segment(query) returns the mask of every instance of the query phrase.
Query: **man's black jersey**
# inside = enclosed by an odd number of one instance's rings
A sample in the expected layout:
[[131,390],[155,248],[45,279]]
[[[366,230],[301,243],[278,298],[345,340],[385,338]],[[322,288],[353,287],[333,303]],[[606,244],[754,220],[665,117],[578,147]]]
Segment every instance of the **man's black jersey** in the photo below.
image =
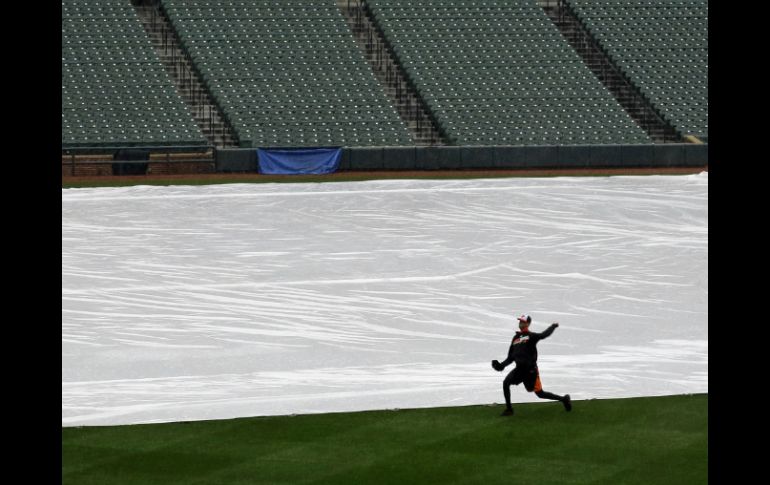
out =
[[512,340],[509,350],[507,359],[501,363],[504,367],[515,361],[518,366],[535,366],[537,361],[537,351],[536,344],[541,340],[546,338],[551,335],[556,327],[555,325],[551,325],[543,333],[529,332],[523,332],[517,331]]

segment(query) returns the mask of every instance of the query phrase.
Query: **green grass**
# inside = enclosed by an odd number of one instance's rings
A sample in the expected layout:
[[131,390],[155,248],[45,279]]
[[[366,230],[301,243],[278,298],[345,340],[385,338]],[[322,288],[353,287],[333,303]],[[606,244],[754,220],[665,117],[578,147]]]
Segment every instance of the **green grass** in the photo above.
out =
[[361,483],[424,484],[472,483],[483,484],[707,484],[708,440],[708,394],[608,400],[575,401],[572,413],[566,413],[558,402],[516,404],[514,417],[500,417],[501,406],[479,406],[254,418],[146,425],[62,428],[62,484],[130,484]]

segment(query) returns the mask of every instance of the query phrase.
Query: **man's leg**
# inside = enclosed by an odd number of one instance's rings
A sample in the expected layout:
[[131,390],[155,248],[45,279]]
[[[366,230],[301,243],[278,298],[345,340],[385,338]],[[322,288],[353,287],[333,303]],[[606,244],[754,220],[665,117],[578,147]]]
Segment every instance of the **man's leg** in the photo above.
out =
[[540,398],[543,399],[548,399],[562,401],[564,397],[545,391],[541,390],[534,393]]
[[511,403],[510,392],[510,386],[514,384],[514,375],[516,368],[508,374],[504,380],[503,385],[503,390],[506,404],[506,408],[501,415],[506,416],[513,415],[513,411]]
[[536,376],[534,384],[533,389],[535,393],[539,398],[544,399],[557,400],[563,403],[564,406],[567,411],[571,411],[571,399],[569,395],[561,396],[548,392],[543,390],[539,375],[539,370],[536,370]]

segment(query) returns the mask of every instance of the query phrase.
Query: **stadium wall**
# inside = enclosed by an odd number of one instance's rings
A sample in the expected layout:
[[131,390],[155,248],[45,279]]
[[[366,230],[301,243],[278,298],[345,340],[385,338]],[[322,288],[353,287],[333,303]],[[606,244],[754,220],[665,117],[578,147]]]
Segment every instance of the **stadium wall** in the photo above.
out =
[[[442,170],[473,169],[548,169],[571,168],[651,168],[674,167],[700,167],[708,165],[708,144],[663,144],[659,145],[590,145],[568,146],[437,146],[395,147],[343,147],[339,171],[381,171]],[[254,172],[258,170],[256,149],[220,149],[215,152],[215,171],[220,172]]]

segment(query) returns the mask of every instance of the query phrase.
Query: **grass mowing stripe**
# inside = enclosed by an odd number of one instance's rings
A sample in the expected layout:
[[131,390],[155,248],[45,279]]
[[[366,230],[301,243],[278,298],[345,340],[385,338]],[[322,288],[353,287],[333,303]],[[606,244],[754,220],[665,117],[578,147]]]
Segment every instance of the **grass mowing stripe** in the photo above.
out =
[[125,426],[62,428],[62,475],[64,484],[121,484],[370,483],[442,483],[593,484],[707,484],[708,442],[708,394],[608,400],[575,401],[572,413],[566,413],[558,402],[516,404],[514,417],[500,417],[501,406],[476,406],[274,417]]

